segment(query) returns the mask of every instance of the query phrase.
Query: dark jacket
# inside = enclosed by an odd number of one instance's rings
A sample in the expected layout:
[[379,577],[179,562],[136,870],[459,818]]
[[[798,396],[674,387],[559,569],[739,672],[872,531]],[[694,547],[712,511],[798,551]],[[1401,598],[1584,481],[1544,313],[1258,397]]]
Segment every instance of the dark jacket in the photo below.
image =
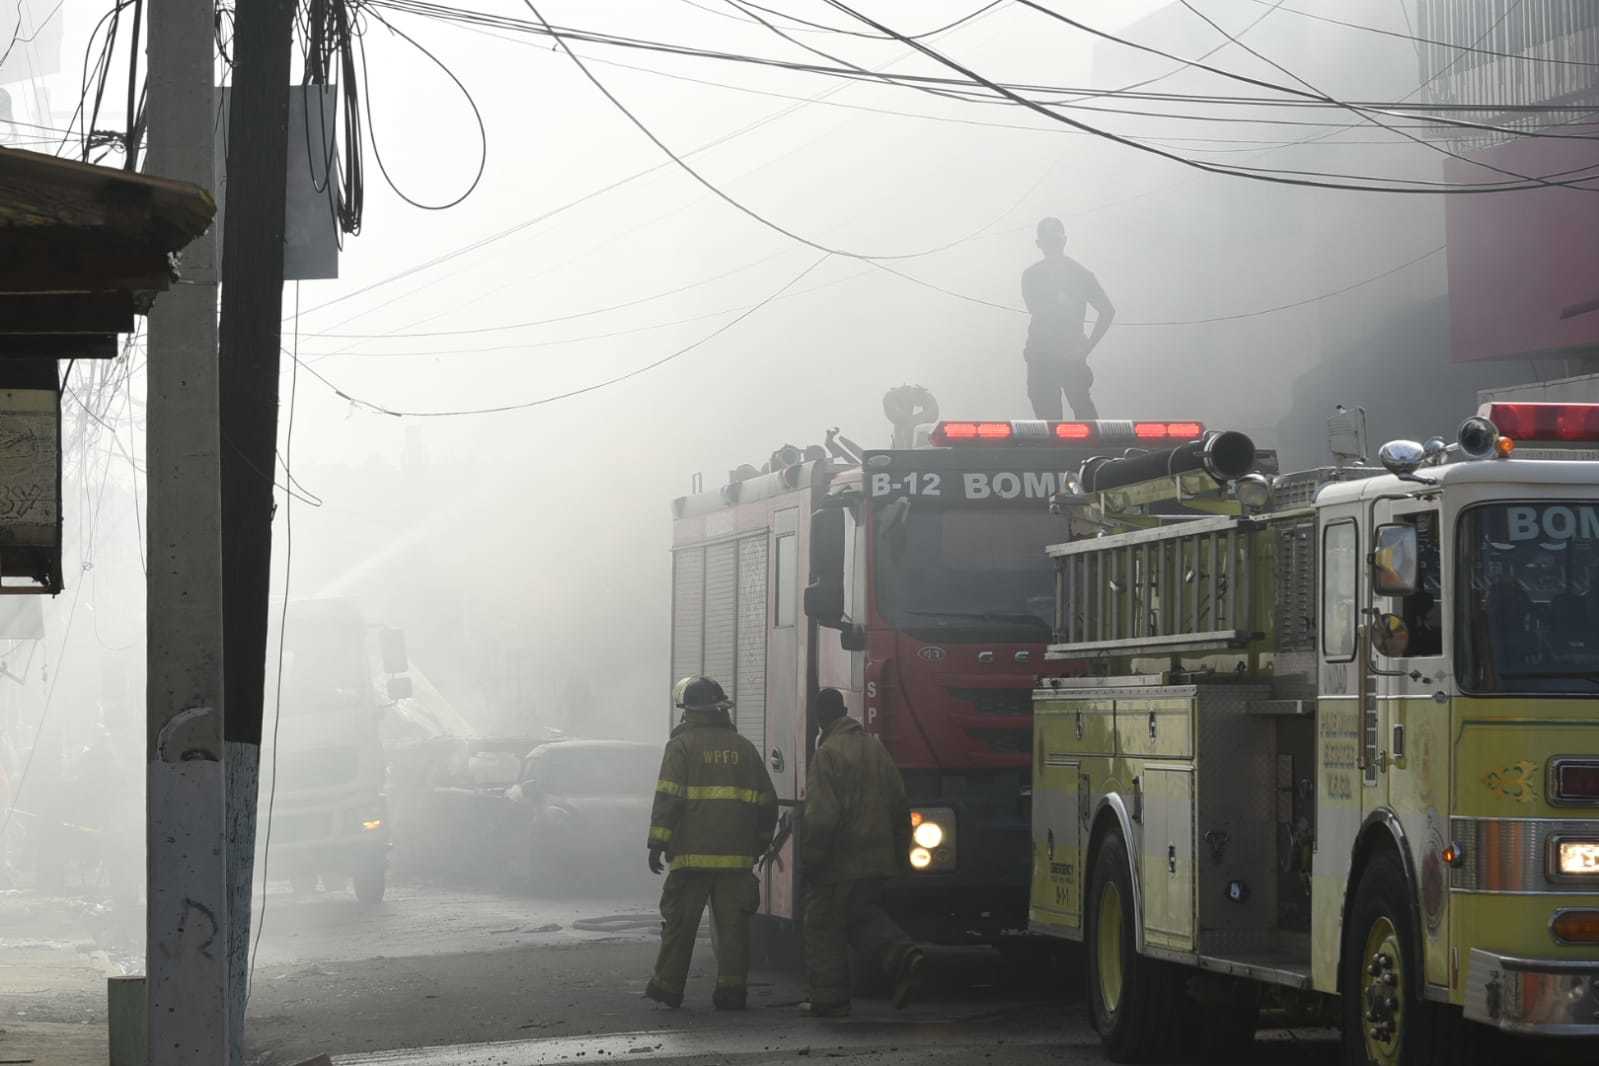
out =
[[726,711],[687,711],[665,747],[655,794],[649,836],[651,846],[664,845],[673,868],[748,871],[770,844],[777,813],[776,793],[756,747],[736,731]]
[[804,810],[799,829],[799,845],[807,876],[822,884],[864,879],[897,877],[908,872],[908,855],[911,839],[910,811],[903,779],[881,742],[865,733],[858,722],[845,716],[829,724],[823,731],[818,750],[810,765]]

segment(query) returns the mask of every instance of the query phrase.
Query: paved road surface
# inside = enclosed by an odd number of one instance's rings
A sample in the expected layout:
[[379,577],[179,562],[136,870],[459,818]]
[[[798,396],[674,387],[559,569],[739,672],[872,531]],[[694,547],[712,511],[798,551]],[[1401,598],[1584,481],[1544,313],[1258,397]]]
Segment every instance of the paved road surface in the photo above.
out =
[[[344,891],[300,897],[276,888],[269,895],[248,1020],[251,1061],[259,1066],[286,1066],[325,1052],[341,1063],[387,1063],[396,1066],[527,1066],[649,1060],[718,1064],[813,1063],[821,1059],[866,1059],[881,1066],[992,1063],[996,1066],[1104,1062],[1079,1005],[1063,989],[1018,989],[992,952],[937,951],[926,996],[903,1013],[878,1000],[862,1000],[849,1020],[816,1023],[799,1015],[800,983],[793,973],[761,969],[753,976],[750,1010],[738,1015],[709,1008],[714,968],[709,942],[700,943],[684,1010],[672,1012],[640,998],[656,949],[654,899],[558,900],[399,883],[378,908],[361,907]],[[0,894],[0,1057],[66,1066],[104,1062],[104,977],[138,964],[140,952],[90,905]],[[1254,1061],[1265,1066],[1331,1066],[1332,1046],[1328,1040],[1289,1043],[1278,1037],[1261,1042]]]

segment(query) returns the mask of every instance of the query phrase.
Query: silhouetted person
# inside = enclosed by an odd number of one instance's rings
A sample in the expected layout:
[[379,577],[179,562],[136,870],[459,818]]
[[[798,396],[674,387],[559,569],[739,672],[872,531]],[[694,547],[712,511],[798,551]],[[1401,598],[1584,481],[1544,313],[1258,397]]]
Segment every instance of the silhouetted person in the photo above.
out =
[[[1116,311],[1093,273],[1064,254],[1066,239],[1064,226],[1059,219],[1050,217],[1038,222],[1036,244],[1045,257],[1024,271],[1022,278],[1023,298],[1031,317],[1024,354],[1028,367],[1027,391],[1036,418],[1052,420],[1063,419],[1062,392],[1077,419],[1097,419],[1097,412],[1089,396],[1093,377],[1086,360],[1111,326]],[[1092,332],[1086,339],[1083,332],[1087,306],[1093,306],[1098,315]]]

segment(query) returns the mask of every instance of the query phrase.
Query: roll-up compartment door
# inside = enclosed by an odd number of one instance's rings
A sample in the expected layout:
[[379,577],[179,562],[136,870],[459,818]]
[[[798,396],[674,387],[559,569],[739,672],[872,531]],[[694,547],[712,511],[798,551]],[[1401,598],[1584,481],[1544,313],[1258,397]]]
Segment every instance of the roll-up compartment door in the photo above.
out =
[[730,541],[708,546],[705,550],[705,589],[704,674],[719,682],[732,698],[737,699],[741,694],[736,691],[734,673],[737,591],[737,545]]
[[763,532],[762,536],[745,538],[738,542],[738,593],[734,684],[737,702],[735,712],[737,728],[766,758],[766,675],[767,539]]
[[704,659],[704,598],[705,552],[702,547],[680,549],[674,553],[673,574],[672,661],[672,682],[702,672]]

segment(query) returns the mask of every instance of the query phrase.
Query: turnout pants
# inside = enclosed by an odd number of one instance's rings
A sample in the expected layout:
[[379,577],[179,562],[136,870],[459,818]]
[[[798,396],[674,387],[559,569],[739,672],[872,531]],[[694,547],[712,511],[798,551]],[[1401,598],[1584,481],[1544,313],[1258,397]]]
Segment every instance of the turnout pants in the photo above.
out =
[[890,981],[896,979],[905,960],[915,945],[883,908],[883,882],[879,880],[856,880],[825,884],[806,885],[803,909],[803,929],[806,981],[810,1002],[815,1006],[848,1005],[851,995],[849,948],[853,946],[864,964]]
[[750,921],[759,904],[759,883],[749,870],[730,872],[673,869],[668,873],[661,897],[662,939],[652,982],[659,990],[682,996],[701,919],[708,901],[714,925],[718,973],[715,997],[718,1002],[742,1003],[745,996],[750,954]]
[[1038,355],[1027,357],[1027,391],[1035,416],[1040,419],[1057,421],[1063,418],[1062,393],[1070,404],[1074,418],[1084,420],[1097,419],[1097,411],[1090,397],[1090,390],[1094,376],[1086,361],[1058,355]]

